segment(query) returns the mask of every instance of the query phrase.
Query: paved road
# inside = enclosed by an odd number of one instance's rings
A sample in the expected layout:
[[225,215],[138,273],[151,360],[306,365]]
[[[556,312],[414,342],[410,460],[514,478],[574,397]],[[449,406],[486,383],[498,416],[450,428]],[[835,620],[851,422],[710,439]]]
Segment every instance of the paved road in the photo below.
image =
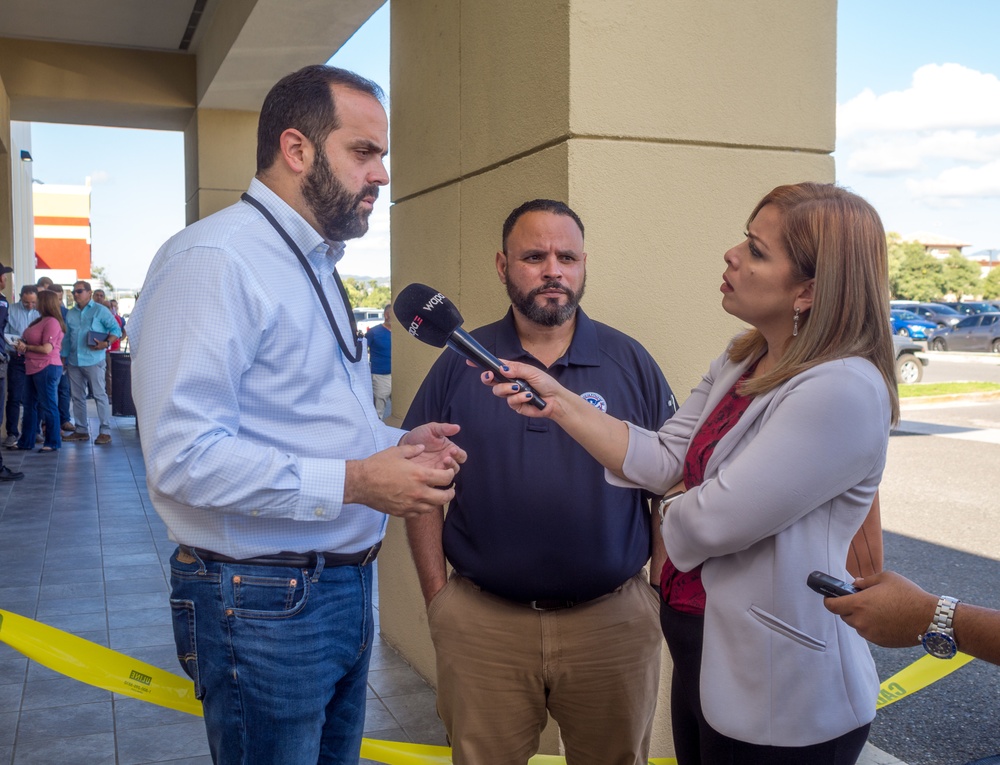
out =
[[949,352],[927,352],[924,354],[930,362],[925,368],[922,382],[929,383],[959,381],[975,381],[1000,382],[1000,354],[972,354]]
[[[1000,503],[997,496],[1000,473],[1000,400],[931,405],[906,405],[899,428],[890,440],[888,463],[881,491],[887,567],[901,572],[931,591],[1000,609]],[[1000,668],[977,660],[928,688],[881,710],[872,728],[871,743],[911,765],[957,765],[1000,753]],[[885,679],[924,654],[921,648],[895,650],[872,648],[881,679]],[[927,369],[951,367],[936,360]],[[984,366],[992,371],[1000,371],[1000,367]]]

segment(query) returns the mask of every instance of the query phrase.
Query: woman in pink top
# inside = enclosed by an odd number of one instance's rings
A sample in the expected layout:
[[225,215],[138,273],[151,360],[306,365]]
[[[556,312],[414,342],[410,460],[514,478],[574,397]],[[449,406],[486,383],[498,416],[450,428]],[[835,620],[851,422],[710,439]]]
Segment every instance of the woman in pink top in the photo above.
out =
[[60,297],[54,293],[44,290],[38,294],[38,308],[40,315],[25,330],[21,341],[16,345],[18,353],[24,354],[27,380],[23,429],[18,445],[18,449],[29,450],[33,448],[38,428],[38,413],[40,408],[45,426],[45,440],[40,452],[53,452],[61,447],[61,439],[57,400],[57,390],[62,371],[62,362],[60,356],[61,343],[66,329],[61,313]]

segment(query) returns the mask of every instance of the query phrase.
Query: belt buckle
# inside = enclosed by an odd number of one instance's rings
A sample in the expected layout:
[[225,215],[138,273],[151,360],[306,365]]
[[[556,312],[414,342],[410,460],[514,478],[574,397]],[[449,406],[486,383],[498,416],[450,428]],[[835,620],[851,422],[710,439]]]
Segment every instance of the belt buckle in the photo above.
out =
[[[538,600],[531,600],[528,604],[532,609],[540,612],[544,612],[569,609],[573,607],[574,603],[567,601],[560,601],[558,605],[538,605],[540,601]],[[547,603],[553,603],[552,599],[541,601]]]

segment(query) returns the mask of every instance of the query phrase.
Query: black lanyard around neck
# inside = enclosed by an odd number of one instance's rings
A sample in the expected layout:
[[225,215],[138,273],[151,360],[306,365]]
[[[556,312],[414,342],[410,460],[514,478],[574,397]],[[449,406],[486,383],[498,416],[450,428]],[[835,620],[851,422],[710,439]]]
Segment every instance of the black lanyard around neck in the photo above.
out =
[[306,273],[321,303],[341,349],[346,357],[353,363],[357,363],[362,358],[362,345],[358,336],[357,326],[346,290],[336,269],[332,272],[341,295],[351,325],[353,342],[353,351],[346,343],[341,333],[323,289],[314,271],[305,256],[286,231],[263,204],[247,193],[242,193],[241,199],[255,207],[268,221],[296,256]]

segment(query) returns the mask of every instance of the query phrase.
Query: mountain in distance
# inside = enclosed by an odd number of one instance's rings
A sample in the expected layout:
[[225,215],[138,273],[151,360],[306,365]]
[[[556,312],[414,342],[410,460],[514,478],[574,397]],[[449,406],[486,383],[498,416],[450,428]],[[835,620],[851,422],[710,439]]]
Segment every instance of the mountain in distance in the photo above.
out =
[[379,277],[366,276],[351,274],[341,274],[342,278],[346,280],[346,279],[350,278],[354,279],[357,283],[366,285],[370,282],[374,280],[378,286],[391,287],[391,277],[387,276]]

